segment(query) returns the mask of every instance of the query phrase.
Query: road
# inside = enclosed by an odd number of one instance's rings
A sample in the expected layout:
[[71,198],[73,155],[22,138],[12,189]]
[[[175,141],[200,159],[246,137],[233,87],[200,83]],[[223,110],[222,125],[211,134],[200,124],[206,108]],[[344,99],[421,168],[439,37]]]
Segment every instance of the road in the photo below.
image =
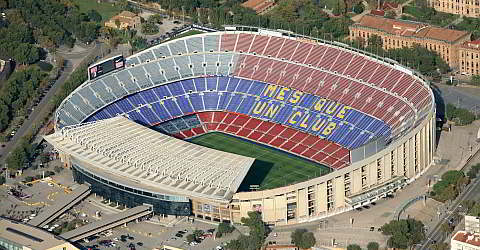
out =
[[74,53],[70,54],[66,53],[62,54],[66,61],[66,65],[63,71],[60,76],[50,89],[41,100],[34,110],[23,123],[21,127],[17,131],[15,135],[6,144],[4,148],[0,148],[0,165],[6,164],[5,161],[7,157],[15,147],[21,138],[32,128],[34,124],[40,124],[39,121],[42,117],[42,115],[50,111],[47,105],[54,96],[59,89],[68,78],[78,64],[74,64],[71,62],[83,60],[87,56],[93,53],[100,54],[101,49],[97,49],[103,45],[97,43],[94,47],[84,52],[80,53]]
[[450,86],[442,84],[436,84],[437,90],[446,104],[450,103],[455,105],[459,107],[467,109],[475,113],[479,114],[480,108],[480,89],[476,88],[472,88],[459,86]]
[[[449,220],[455,213],[461,209],[461,202],[465,200],[476,200],[480,197],[480,193],[478,192],[480,185],[480,177],[474,180],[459,196],[453,203],[449,208],[449,209],[445,215],[427,235],[427,239],[419,248],[420,250],[427,249],[432,242],[440,242],[444,240],[444,233],[441,229],[441,225]],[[477,152],[471,159],[479,159],[480,153]]]

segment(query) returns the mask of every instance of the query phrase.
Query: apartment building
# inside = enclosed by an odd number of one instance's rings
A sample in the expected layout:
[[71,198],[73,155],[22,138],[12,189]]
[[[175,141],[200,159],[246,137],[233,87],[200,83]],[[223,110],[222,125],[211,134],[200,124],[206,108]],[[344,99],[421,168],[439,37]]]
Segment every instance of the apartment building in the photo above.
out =
[[373,15],[365,15],[360,21],[354,24],[349,27],[350,31],[349,37],[352,41],[359,38],[367,41],[370,36],[375,35],[381,37],[383,44],[383,48],[387,50],[405,47],[409,47],[418,44],[430,50],[435,51],[445,60],[452,69],[459,69],[460,64],[459,55],[460,48],[466,43],[470,41],[470,33],[463,31],[441,28],[424,23],[402,20],[391,19]]
[[459,50],[460,72],[466,75],[480,75],[480,40],[476,40],[469,42],[464,42]]
[[451,239],[450,243],[451,247],[450,249],[453,250],[480,250],[480,235],[475,233],[471,233],[464,231],[458,231]]
[[480,0],[427,0],[428,6],[434,8],[436,11],[448,13],[461,15],[469,17],[480,17]]

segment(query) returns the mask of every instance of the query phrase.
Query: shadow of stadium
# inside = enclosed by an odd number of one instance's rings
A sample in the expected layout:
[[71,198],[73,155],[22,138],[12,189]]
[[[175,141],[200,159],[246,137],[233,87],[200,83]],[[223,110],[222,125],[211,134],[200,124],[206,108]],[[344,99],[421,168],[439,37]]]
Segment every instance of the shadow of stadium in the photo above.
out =
[[238,191],[250,191],[250,185],[261,185],[261,184],[274,166],[274,163],[256,159],[251,167],[248,172],[240,186]]

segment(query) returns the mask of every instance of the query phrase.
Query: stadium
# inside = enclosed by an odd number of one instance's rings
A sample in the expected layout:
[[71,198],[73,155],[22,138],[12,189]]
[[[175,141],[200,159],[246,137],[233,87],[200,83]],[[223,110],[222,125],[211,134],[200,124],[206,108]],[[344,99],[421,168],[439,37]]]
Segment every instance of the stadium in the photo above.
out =
[[264,221],[271,225],[285,225],[315,220],[363,206],[391,194],[419,176],[432,164],[435,147],[435,108],[433,94],[427,81],[419,74],[393,61],[357,50],[344,44],[317,39],[284,31],[244,27],[227,27],[225,31],[205,33],[180,38],[160,44],[126,58],[121,56],[95,64],[89,68],[89,79],[66,98],[55,113],[56,131],[44,138],[61,153],[62,161],[73,169],[74,179],[80,183],[88,183],[97,194],[130,207],[143,204],[151,204],[156,214],[189,215],[213,221],[239,222],[250,211],[261,211]]

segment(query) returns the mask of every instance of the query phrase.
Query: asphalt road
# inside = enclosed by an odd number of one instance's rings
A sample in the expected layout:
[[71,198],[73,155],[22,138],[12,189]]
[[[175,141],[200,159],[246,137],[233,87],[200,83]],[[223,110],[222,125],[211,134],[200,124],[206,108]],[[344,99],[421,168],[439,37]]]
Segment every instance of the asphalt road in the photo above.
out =
[[[427,240],[417,249],[429,249],[429,245],[433,242],[441,242],[444,240],[445,234],[441,229],[441,225],[449,220],[455,213],[461,209],[460,205],[462,201],[467,200],[477,200],[480,196],[480,192],[478,192],[480,187],[480,177],[474,180],[459,196],[452,204],[449,208],[446,214],[426,236]],[[477,154],[472,157],[472,159],[478,159],[480,155],[480,150]]]
[[473,112],[477,111],[478,114],[480,114],[480,95],[477,94],[480,93],[480,90],[478,89],[463,87],[458,87],[450,86],[442,84],[436,84],[438,93],[440,94],[443,100],[446,104],[451,103],[462,108],[468,109]]
[[68,78],[74,69],[73,61],[83,60],[87,56],[92,53],[100,54],[100,50],[98,48],[103,45],[99,44],[95,44],[95,47],[81,53],[74,53],[70,54],[66,53],[62,54],[66,61],[66,65],[63,71],[60,76],[44,97],[35,108],[35,109],[23,123],[21,127],[17,130],[15,135],[6,143],[5,147],[0,148],[0,164],[3,166],[8,155],[15,147],[20,139],[32,128],[33,124],[38,123],[42,113],[43,114],[49,112],[47,105],[54,96],[57,91],[63,84]]

